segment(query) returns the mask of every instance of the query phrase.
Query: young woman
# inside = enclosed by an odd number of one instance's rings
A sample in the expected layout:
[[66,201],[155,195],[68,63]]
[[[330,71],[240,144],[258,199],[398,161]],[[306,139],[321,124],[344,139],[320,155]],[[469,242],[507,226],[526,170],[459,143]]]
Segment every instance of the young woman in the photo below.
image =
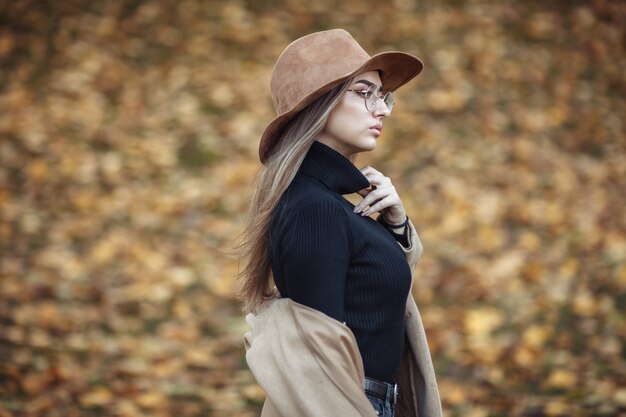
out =
[[[441,407],[432,364],[421,320],[411,294],[411,270],[421,255],[421,243],[389,178],[370,166],[359,170],[351,161],[356,154],[374,150],[393,106],[393,91],[416,76],[424,66],[418,58],[402,52],[386,52],[370,57],[346,31],[338,29],[310,34],[291,43],[280,56],[272,73],[271,92],[279,116],[268,125],[261,139],[259,152],[263,167],[252,202],[243,245],[243,293],[251,331],[245,335],[248,365],[268,394],[262,416],[395,416],[441,416]],[[363,199],[355,206],[342,196],[357,192]]]

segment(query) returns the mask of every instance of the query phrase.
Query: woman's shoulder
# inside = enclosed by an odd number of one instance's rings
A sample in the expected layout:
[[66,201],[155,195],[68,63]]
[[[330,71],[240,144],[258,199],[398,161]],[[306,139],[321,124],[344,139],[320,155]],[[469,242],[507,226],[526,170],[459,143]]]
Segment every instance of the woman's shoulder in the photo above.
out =
[[341,196],[318,183],[302,177],[298,176],[294,180],[284,195],[281,202],[281,206],[287,208],[292,212],[305,212],[311,210],[345,211],[345,200]]
[[348,234],[350,229],[349,214],[351,210],[346,200],[326,188],[319,187],[314,184],[300,184],[294,181],[282,198],[273,215],[270,235],[273,246],[295,235],[307,234],[314,235],[325,232],[332,229],[335,234],[344,229]]

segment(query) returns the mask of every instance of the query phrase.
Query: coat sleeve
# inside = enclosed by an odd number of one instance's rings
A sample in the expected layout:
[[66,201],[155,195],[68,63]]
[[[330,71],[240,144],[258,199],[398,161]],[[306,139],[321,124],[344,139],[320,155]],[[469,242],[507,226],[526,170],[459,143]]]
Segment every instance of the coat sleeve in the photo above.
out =
[[[440,397],[433,364],[430,353],[422,320],[413,296],[409,294],[407,301],[405,318],[406,322],[406,329],[405,348],[402,360],[396,379],[400,389],[400,395],[396,410],[396,417],[415,417],[420,416],[439,417],[443,415]],[[409,221],[409,247],[401,246],[404,251],[408,263],[412,270],[415,268],[423,252],[423,247],[414,225]]]
[[411,270],[414,270],[418,262],[422,255],[423,251],[423,247],[420,239],[414,226],[411,221],[409,221],[408,246],[406,247],[400,245],[405,254],[406,258]]
[[415,417],[420,416],[439,417],[443,415],[440,397],[433,364],[424,328],[419,311],[412,295],[408,296],[406,311],[406,328],[405,349],[396,380],[400,388],[400,400],[397,405],[396,417]]

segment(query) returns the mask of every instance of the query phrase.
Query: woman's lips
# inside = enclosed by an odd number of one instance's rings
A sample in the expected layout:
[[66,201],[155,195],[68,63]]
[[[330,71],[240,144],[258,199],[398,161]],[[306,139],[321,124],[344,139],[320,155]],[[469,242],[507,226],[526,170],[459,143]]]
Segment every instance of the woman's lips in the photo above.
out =
[[380,136],[382,132],[382,125],[376,125],[371,127],[370,126],[370,130],[374,131],[376,135],[376,136]]

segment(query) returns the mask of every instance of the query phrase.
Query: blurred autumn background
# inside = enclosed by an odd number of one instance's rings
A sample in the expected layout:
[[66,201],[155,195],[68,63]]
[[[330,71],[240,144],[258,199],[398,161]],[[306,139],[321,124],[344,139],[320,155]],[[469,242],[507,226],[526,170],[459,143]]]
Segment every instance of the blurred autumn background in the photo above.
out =
[[626,7],[623,1],[345,1],[317,0],[231,1],[196,0],[0,1],[0,416],[257,416],[264,396],[246,367],[242,339],[246,326],[236,295],[237,262],[224,254],[241,230],[256,169],[259,134],[274,115],[268,88],[272,64],[289,41],[310,32],[335,27],[346,27],[370,53],[396,49],[414,53],[425,61],[426,71],[397,94],[398,103],[375,152],[358,158],[357,165],[371,164],[392,177],[424,242],[425,254],[415,273],[414,291],[427,328],[446,413],[448,417],[545,416],[626,416],[626,122]]

